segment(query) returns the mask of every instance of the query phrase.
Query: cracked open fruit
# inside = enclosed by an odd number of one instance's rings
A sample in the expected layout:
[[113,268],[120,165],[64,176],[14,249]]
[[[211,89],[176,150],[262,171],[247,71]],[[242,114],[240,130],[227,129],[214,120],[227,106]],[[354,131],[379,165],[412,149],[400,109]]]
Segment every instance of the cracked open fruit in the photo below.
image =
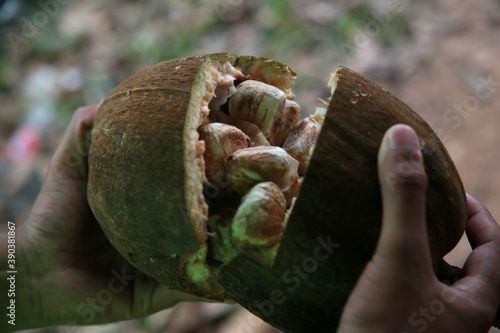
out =
[[140,71],[113,90],[100,106],[95,119],[89,158],[88,200],[96,218],[110,241],[123,256],[140,270],[173,288],[218,301],[238,302],[264,320],[288,332],[321,332],[334,330],[347,297],[373,252],[379,235],[381,219],[381,199],[377,174],[377,152],[385,131],[393,124],[404,123],[414,128],[419,136],[429,180],[427,195],[428,230],[434,266],[439,276],[449,267],[441,260],[456,244],[464,231],[467,214],[464,189],[454,165],[439,139],[425,121],[392,94],[351,70],[341,67],[331,76],[328,85],[333,93],[326,108],[312,109],[301,104],[302,109],[314,114],[298,122],[300,109],[289,86],[294,82],[295,73],[283,63],[259,57],[241,56],[223,53],[170,60]]

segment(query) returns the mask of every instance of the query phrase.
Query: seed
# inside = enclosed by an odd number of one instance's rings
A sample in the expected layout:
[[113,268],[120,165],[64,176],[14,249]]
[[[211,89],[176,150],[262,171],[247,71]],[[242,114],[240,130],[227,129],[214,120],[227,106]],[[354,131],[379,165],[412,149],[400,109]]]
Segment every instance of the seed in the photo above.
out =
[[268,84],[253,80],[247,80],[238,85],[236,89],[236,93],[229,99],[229,104],[228,108],[230,116],[247,121],[251,122],[258,126],[267,140],[270,140],[278,130],[282,122],[283,113],[286,101],[286,94],[278,88]]
[[291,156],[299,162],[298,173],[300,176],[304,175],[307,169],[309,162],[311,151],[314,146],[321,127],[320,123],[311,116],[300,121],[291,131],[283,144],[283,149]]
[[284,191],[293,184],[297,178],[297,170],[299,163],[280,147],[266,146],[259,147],[254,147],[241,149],[236,151],[231,155],[226,158],[227,170],[230,183],[233,189],[240,193],[246,193],[255,185],[260,182],[271,181],[278,185]]
[[286,100],[285,106],[281,123],[274,137],[270,140],[270,144],[274,146],[281,146],[288,135],[293,128],[296,124],[299,119],[300,113],[300,106],[295,102],[290,100]]
[[226,171],[225,170],[225,158],[229,155],[240,149],[248,147],[250,145],[250,141],[249,137],[236,127],[230,125],[219,123],[211,123],[204,126],[199,129],[200,140],[205,141],[205,152],[202,154],[205,162],[205,175],[208,182],[212,183],[216,183]]
[[282,226],[286,204],[285,198],[280,189],[274,182],[263,182],[254,186],[243,199],[234,217],[231,229],[232,241],[239,248],[247,248],[268,247],[277,244],[281,237],[283,227]]

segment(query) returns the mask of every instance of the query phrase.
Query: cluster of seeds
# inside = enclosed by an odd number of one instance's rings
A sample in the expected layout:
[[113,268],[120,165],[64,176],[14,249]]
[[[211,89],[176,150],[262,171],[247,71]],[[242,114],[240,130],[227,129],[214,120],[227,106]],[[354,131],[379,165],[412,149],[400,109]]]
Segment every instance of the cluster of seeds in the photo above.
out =
[[[220,236],[213,232],[219,250],[214,257],[223,262],[233,259],[235,253],[240,252],[263,264],[270,264],[284,229],[286,211],[292,206],[307,168],[310,155],[323,121],[325,110],[320,108],[315,114],[299,121],[300,106],[292,100],[287,99],[285,92],[274,86],[256,80],[247,80],[236,85],[220,85],[215,90],[215,96],[210,104],[210,114],[198,130],[200,137],[205,143],[204,161],[205,165],[205,190],[205,196],[209,204],[212,219],[218,210],[215,203],[221,203],[227,213],[215,215],[217,220],[223,214],[227,221],[218,225]],[[217,242],[217,238],[227,238],[231,239],[230,247],[235,246],[237,251],[227,250],[228,242]],[[227,207],[228,202],[236,202],[232,209]]]

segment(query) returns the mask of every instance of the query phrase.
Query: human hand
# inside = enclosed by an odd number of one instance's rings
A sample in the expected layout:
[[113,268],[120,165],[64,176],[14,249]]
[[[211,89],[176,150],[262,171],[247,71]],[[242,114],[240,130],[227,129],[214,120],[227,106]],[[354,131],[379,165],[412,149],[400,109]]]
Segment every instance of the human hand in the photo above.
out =
[[[171,306],[180,301],[200,300],[197,297],[173,290],[142,274],[124,260],[107,240],[89,207],[86,198],[86,178],[87,170],[88,138],[95,114],[99,104],[77,109],[50,163],[46,178],[27,221],[17,229],[17,263],[18,273],[16,279],[16,327],[7,326],[5,319],[1,321],[0,328],[15,329],[31,328],[44,326],[63,325],[95,324],[141,317]],[[5,283],[5,276],[1,276],[1,283]]]
[[[439,282],[433,271],[427,235],[425,209],[427,179],[423,165],[423,159],[415,132],[407,126],[397,125],[389,129],[383,139],[378,158],[379,174],[383,203],[383,220],[381,233],[375,254],[365,268],[344,309],[338,331],[351,333],[365,332],[487,332],[494,322],[500,302],[500,228],[486,209],[471,196],[467,197],[469,214],[466,232],[473,249],[463,268],[464,277],[449,286]],[[384,178],[385,172],[392,172],[400,178],[391,188]],[[402,173],[401,163],[410,163],[413,171],[410,175]]]

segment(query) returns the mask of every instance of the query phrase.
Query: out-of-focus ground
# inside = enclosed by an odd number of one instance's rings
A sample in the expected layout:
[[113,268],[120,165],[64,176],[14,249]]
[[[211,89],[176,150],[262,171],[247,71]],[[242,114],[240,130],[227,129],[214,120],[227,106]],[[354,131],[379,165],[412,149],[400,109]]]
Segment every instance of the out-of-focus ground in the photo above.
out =
[[[362,73],[394,93],[424,117],[440,136],[457,166],[467,191],[486,205],[496,219],[500,220],[500,39],[500,2],[492,0],[453,1],[449,0],[421,1],[321,1],[301,0],[245,1],[241,0],[167,1],[134,2],[130,1],[31,1],[7,0],[0,10],[0,171],[0,219],[2,227],[7,221],[24,222],[39,190],[51,155],[55,149],[73,112],[78,106],[98,102],[116,85],[139,69],[170,58],[221,51],[264,56],[285,62],[299,74],[294,88],[304,113],[313,111],[319,97],[326,97],[327,74],[342,64]],[[101,326],[70,329],[79,332],[278,332],[237,306],[195,303],[183,304],[141,320]],[[471,249],[464,240],[449,258],[452,263],[461,265]]]

